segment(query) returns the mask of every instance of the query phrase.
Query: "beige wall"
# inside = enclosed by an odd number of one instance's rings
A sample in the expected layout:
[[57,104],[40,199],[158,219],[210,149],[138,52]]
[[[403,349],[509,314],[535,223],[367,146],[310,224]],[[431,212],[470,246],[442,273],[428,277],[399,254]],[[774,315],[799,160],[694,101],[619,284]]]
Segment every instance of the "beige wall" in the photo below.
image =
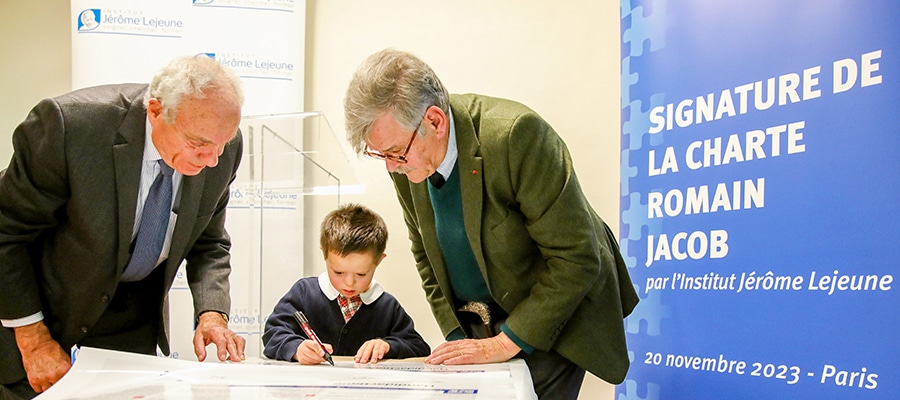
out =
[[0,15],[6,16],[4,23],[0,25],[0,169],[5,169],[12,154],[11,135],[16,126],[24,119],[29,111],[40,99],[67,92],[71,87],[71,51],[69,7],[68,1],[28,1],[0,0]]
[[[452,93],[472,92],[515,99],[533,108],[551,123],[568,144],[583,188],[595,209],[618,232],[620,131],[619,80],[619,1],[578,0],[557,2],[543,0],[367,1],[335,0],[309,0],[307,19],[307,90],[305,103],[309,109],[323,111],[338,135],[344,135],[342,101],[346,85],[355,69],[366,56],[385,47],[394,47],[415,53],[431,65]],[[425,302],[413,261],[401,212],[382,162],[351,159],[360,179],[368,188],[366,196],[345,196],[341,200],[360,202],[375,209],[387,220],[391,239],[387,248],[388,256],[375,275],[401,302],[417,323],[417,327],[433,346],[442,342],[440,333]],[[589,375],[581,399],[613,399],[613,387]]]
[[[544,116],[568,143],[584,191],[599,214],[617,231],[619,190],[619,1],[574,0],[561,3],[542,0],[373,1],[307,0],[306,85],[305,104],[309,110],[323,111],[339,138],[344,138],[342,100],[349,77],[366,55],[386,47],[394,47],[418,54],[434,68],[452,93],[472,92],[520,100]],[[12,153],[10,139],[12,131],[38,99],[62,93],[70,89],[71,56],[69,7],[58,2],[5,1],[0,1],[0,15],[12,16],[0,28],[0,162],[4,167]],[[417,323],[417,327],[433,347],[443,341],[429,310],[412,260],[402,214],[382,163],[351,157],[357,180],[368,187],[365,195],[345,195],[341,201],[359,202],[376,210],[387,220],[391,238],[387,248],[388,256],[376,276],[388,290],[398,297]],[[581,399],[613,399],[613,387],[588,375]],[[316,230],[317,220],[308,229]]]

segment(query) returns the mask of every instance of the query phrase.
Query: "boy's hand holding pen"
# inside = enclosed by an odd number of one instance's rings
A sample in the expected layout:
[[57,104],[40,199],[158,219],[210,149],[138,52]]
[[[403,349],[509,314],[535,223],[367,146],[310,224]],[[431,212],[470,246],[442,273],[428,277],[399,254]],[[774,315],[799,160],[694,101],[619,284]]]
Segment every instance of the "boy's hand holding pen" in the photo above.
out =
[[309,339],[302,342],[296,351],[295,358],[302,364],[309,365],[320,364],[323,359],[333,366],[335,366],[330,353],[333,350],[330,345],[324,344],[321,341],[309,325],[307,317],[300,311],[295,311],[293,315]]

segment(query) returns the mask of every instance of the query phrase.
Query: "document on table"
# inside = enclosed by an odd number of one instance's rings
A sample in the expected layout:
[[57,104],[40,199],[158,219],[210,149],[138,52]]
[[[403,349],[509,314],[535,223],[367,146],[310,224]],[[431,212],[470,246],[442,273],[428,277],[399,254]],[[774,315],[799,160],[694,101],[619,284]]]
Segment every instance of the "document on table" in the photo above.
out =
[[187,400],[308,398],[335,399],[439,399],[443,400],[530,399],[534,397],[530,379],[523,361],[518,365],[508,363],[464,366],[434,366],[412,361],[383,362],[376,364],[356,364],[351,361],[336,361],[336,365],[301,366],[295,363],[264,361],[237,363],[195,362],[84,347],[80,351],[76,362],[66,376],[36,399],[41,400],[68,399],[183,399]]

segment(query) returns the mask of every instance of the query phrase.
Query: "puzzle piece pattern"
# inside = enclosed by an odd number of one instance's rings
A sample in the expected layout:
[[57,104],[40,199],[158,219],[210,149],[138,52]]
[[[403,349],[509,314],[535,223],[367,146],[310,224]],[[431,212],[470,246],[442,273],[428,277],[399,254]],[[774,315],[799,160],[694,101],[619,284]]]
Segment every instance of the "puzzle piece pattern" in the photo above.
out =
[[[620,392],[616,398],[618,400],[658,400],[659,398],[660,386],[653,383],[646,384],[646,391],[644,392],[644,396],[641,396],[637,389],[638,381],[631,379],[627,379],[624,383],[624,393]],[[635,359],[635,355],[633,351],[628,351],[629,360],[633,363]],[[618,388],[622,388],[621,384]]]
[[[642,331],[649,336],[656,336],[660,335],[660,323],[662,319],[670,317],[670,307],[663,305],[660,298],[662,292],[655,290],[640,299],[639,306],[634,309],[632,313],[625,321],[626,332],[630,334],[638,334]],[[634,285],[637,291],[639,285]],[[639,295],[643,293],[639,292]]]
[[[633,255],[646,251],[643,246],[639,246],[641,238],[649,234],[657,235],[661,233],[662,229],[661,219],[650,219],[647,217],[648,213],[648,207],[646,203],[641,202],[641,194],[637,192],[627,193],[628,201],[628,208],[621,211],[621,218],[623,222],[623,228],[620,232],[622,252],[627,264],[631,267],[644,267],[638,265],[638,259]],[[631,244],[635,245],[633,250],[629,248]],[[624,181],[628,179],[624,177],[620,178]]]
[[[623,42],[630,44],[630,56],[637,57],[643,55],[645,42],[649,42],[649,50],[652,51],[658,50],[665,46],[665,32],[667,28],[666,19],[666,2],[662,0],[652,1],[652,10],[650,15],[645,15],[647,11],[644,6],[635,6],[628,14],[631,20],[631,27],[623,31]],[[622,7],[630,6],[628,0],[622,0]]]
[[617,400],[655,400],[659,399],[660,386],[652,383],[647,383],[646,386],[645,396],[639,396],[638,389],[638,382],[634,380],[629,379],[625,381],[625,392],[617,394]]
[[[647,218],[647,203],[642,201],[640,191],[631,192],[630,180],[638,176],[640,170],[646,171],[647,166],[640,167],[631,163],[638,158],[630,156],[633,152],[662,144],[663,135],[649,135],[649,113],[652,108],[665,104],[665,93],[658,93],[642,98],[633,97],[631,87],[638,84],[640,77],[639,69],[632,68],[642,55],[662,49],[665,45],[666,23],[666,0],[620,0],[622,35],[621,94],[623,149],[620,160],[620,188],[623,207],[620,215],[622,223],[620,233],[622,253],[629,268],[646,268],[638,264],[639,256],[646,251],[640,240],[650,234],[658,234],[662,232],[661,220]],[[640,303],[625,321],[625,330],[628,335],[660,336],[662,320],[670,317],[671,310],[660,301],[661,292],[656,290],[644,296],[642,287],[645,283],[639,278],[634,281],[636,290],[642,297]],[[617,387],[617,400],[659,400],[660,385],[652,382],[640,382],[634,379],[627,379],[624,384]],[[629,352],[629,356],[634,363],[634,354]]]
[[[648,101],[630,98],[630,86],[637,84],[640,78],[639,74],[630,70],[632,58],[641,56],[646,42],[650,51],[658,50],[664,46],[666,0],[621,0],[620,7],[622,18],[623,36],[622,87],[622,102],[623,116],[622,127],[623,143],[627,143],[627,148],[622,151],[620,170],[621,193],[629,208],[621,211],[623,255],[631,268],[637,268],[637,256],[642,249],[634,246],[644,235],[657,233],[661,231],[660,221],[647,219],[647,204],[641,202],[641,194],[630,192],[629,181],[638,175],[639,167],[631,164],[630,152],[648,145],[658,145],[663,135],[649,135],[649,110],[658,105],[664,104],[664,94],[653,94]],[[659,321],[647,321],[647,326],[658,330]],[[639,2],[643,4],[633,6],[631,4]],[[652,318],[651,314],[644,318]]]
[[629,187],[629,179],[637,176],[638,168],[631,166],[629,158],[630,150],[622,150],[620,157],[620,197],[628,196],[630,192]]

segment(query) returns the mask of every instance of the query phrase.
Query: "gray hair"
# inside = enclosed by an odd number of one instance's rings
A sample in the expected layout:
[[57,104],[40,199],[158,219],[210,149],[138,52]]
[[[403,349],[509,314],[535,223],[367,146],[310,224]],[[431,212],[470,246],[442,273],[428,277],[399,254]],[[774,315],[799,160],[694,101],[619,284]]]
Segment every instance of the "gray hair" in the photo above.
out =
[[177,111],[182,101],[186,98],[203,99],[208,92],[221,91],[225,94],[233,94],[242,107],[244,100],[240,78],[230,70],[214,59],[204,55],[188,56],[177,58],[161,69],[153,78],[144,99],[145,107],[151,98],[155,98],[159,100],[162,106],[162,118],[168,124],[174,124]]
[[349,85],[344,99],[345,123],[348,141],[358,154],[362,153],[365,147],[365,141],[370,133],[375,120],[390,111],[401,126],[416,131],[427,108],[433,105],[439,107],[449,116],[449,93],[431,68],[417,57],[409,53],[389,48],[371,55],[362,63],[355,73]]

